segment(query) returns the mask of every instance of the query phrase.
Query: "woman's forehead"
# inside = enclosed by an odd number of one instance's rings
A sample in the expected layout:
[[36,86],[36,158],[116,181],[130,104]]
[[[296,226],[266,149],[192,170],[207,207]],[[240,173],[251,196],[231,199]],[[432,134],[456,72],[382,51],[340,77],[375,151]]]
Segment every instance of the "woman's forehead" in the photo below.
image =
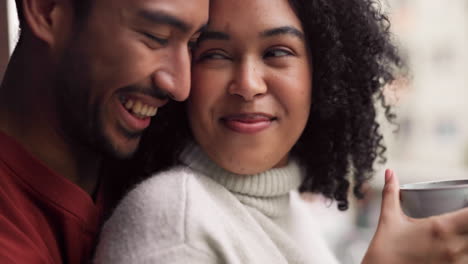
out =
[[212,0],[210,6],[210,18],[208,26],[210,30],[222,32],[227,32],[239,30],[246,31],[253,31],[255,30],[259,32],[277,27],[292,26],[302,30],[300,21],[297,17],[288,0]]

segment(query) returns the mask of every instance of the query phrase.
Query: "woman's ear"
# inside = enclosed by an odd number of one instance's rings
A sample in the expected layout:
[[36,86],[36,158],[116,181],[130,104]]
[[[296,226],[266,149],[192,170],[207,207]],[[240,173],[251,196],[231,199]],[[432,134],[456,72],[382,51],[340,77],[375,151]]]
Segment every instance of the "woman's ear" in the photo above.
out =
[[47,43],[50,46],[57,44],[58,40],[64,37],[59,34],[63,34],[62,30],[64,25],[66,25],[68,21],[64,20],[71,17],[69,7],[69,0],[23,0],[19,2],[22,4],[24,18],[27,26],[33,35]]

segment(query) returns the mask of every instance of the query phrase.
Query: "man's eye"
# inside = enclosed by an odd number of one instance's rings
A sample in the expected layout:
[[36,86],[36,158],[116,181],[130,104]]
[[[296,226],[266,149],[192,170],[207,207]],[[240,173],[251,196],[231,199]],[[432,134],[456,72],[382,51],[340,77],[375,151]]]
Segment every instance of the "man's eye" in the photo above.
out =
[[157,42],[159,44],[163,45],[167,45],[168,43],[168,39],[157,37],[151,34],[147,33],[143,33],[143,35],[144,35],[151,40]]
[[264,55],[265,58],[272,57],[279,57],[290,56],[294,54],[290,51],[285,49],[271,49],[273,50],[268,50]]

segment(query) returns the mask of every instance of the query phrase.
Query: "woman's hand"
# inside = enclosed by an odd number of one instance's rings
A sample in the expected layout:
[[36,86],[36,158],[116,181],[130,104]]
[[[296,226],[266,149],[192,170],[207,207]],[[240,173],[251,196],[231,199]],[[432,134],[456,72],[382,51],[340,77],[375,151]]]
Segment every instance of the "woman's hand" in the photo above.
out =
[[399,186],[398,179],[391,170],[387,170],[385,174],[385,186],[383,192],[382,207],[378,227],[362,263],[367,264],[415,264],[419,263],[430,264],[464,264],[468,263],[468,208],[454,212],[432,217],[420,219],[411,218],[405,215],[401,208],[399,196]]

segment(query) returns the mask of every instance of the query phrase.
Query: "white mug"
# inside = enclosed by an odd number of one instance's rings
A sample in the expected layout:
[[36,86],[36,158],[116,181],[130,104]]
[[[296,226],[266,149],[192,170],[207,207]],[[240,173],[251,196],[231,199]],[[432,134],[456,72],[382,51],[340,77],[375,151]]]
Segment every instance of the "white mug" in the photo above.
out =
[[414,218],[421,218],[438,215],[468,207],[468,179],[462,180],[455,180],[437,181],[406,184],[400,186],[400,196],[402,208],[405,214]]

